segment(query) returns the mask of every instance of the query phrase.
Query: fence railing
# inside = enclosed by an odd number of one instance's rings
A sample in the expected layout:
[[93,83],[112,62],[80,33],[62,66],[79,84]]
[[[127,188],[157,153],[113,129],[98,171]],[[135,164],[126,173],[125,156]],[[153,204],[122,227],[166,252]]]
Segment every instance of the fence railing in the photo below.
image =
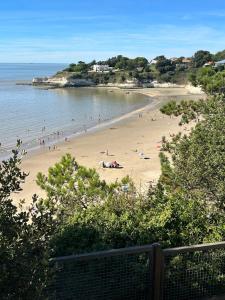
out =
[[83,300],[106,300],[137,300],[174,300],[210,299],[211,296],[225,295],[225,242],[168,249],[162,249],[159,244],[133,247],[85,254],[54,258],[50,261],[53,272],[52,280],[47,291],[48,299]]
[[162,283],[162,289],[163,299],[167,300],[174,299],[184,300],[191,299],[209,299],[213,296],[217,296],[224,295],[222,299],[225,299],[225,242],[220,242],[222,243],[207,244],[176,248],[163,250],[164,262],[164,277]]

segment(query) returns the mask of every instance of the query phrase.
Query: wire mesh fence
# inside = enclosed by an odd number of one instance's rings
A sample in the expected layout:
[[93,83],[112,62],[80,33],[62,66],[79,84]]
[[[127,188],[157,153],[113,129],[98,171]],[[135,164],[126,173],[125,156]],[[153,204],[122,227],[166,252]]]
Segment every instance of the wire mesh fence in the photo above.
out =
[[119,251],[115,252],[110,255],[107,252],[96,255],[84,256],[78,256],[68,260],[62,259],[53,260],[54,276],[48,290],[48,299],[68,299],[81,300],[85,299],[90,300],[99,300],[108,299],[117,300],[121,299],[128,300],[149,300],[152,289],[152,250],[150,246],[148,250],[145,249],[137,251],[136,247],[134,251],[130,250],[128,253]]
[[225,299],[225,242],[221,243],[169,249],[162,250],[159,244],[128,248],[67,257],[56,258],[51,261],[53,276],[46,292],[46,299],[57,300],[65,299],[66,300],[129,300],[188,300],[209,299],[213,296],[219,296],[224,295],[221,299]]
[[208,247],[201,249],[196,249],[188,247],[179,253],[179,250],[174,252],[164,252],[164,267],[163,293],[162,300],[170,300],[177,299],[181,300],[204,299],[209,299],[213,296],[225,295],[225,248],[221,248],[221,244],[218,249]]

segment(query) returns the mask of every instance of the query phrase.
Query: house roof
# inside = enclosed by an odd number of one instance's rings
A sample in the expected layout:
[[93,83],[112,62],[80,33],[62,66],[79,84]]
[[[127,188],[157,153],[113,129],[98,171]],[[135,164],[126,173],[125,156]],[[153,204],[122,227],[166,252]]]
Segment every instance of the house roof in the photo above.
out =
[[213,61],[209,61],[204,64],[206,66],[213,65],[215,63]]
[[182,61],[184,63],[189,63],[193,60],[190,58],[183,58]]
[[225,64],[225,59],[217,62],[215,63],[217,64]]

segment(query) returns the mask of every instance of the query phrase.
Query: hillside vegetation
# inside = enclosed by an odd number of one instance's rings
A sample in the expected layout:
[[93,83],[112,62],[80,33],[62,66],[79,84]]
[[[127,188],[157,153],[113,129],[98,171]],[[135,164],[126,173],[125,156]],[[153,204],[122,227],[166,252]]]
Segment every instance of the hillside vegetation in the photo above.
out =
[[[193,56],[189,58],[181,57],[169,59],[162,55],[157,57],[150,62],[144,57],[139,57],[132,59],[120,55],[108,59],[104,61],[94,61],[87,63],[80,61],[77,64],[73,63],[69,65],[69,67],[62,71],[57,73],[58,77],[69,76],[72,78],[83,79],[91,79],[96,84],[123,83],[127,81],[136,80],[142,83],[146,83],[154,81],[163,82],[169,82],[179,84],[186,84],[192,76],[190,74],[195,73],[207,63],[210,62],[215,62],[219,60],[225,59],[225,50],[217,53],[214,55],[207,51],[201,50],[196,52]],[[93,72],[93,65],[105,65],[111,68],[107,71],[103,72]]]

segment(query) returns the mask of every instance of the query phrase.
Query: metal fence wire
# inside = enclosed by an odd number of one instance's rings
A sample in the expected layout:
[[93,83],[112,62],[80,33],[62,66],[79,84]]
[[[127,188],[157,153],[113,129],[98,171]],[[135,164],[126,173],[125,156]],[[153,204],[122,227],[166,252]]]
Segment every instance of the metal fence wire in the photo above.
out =
[[159,244],[127,248],[93,253],[80,255],[55,258],[51,260],[52,271],[53,275],[46,291],[46,295],[45,299],[54,300],[142,300],[204,300],[212,299],[212,296],[217,296],[213,299],[225,299],[225,242],[211,244],[199,245],[167,249],[162,249]]
[[163,292],[161,299],[166,300],[170,300],[177,299],[181,300],[204,299],[209,299],[213,296],[225,295],[225,250],[224,248],[212,249],[209,247],[201,250],[201,248],[196,250],[187,247],[186,249],[182,249],[172,252],[164,251],[164,269]]
[[152,289],[152,247],[140,249],[135,248],[124,251],[117,250],[113,252],[104,252],[96,254],[75,256],[68,259],[63,258],[59,258],[52,261],[54,271],[54,275],[51,283],[48,289],[48,299],[67,300],[71,299],[78,300],[99,300],[103,299],[120,300],[149,300]]

